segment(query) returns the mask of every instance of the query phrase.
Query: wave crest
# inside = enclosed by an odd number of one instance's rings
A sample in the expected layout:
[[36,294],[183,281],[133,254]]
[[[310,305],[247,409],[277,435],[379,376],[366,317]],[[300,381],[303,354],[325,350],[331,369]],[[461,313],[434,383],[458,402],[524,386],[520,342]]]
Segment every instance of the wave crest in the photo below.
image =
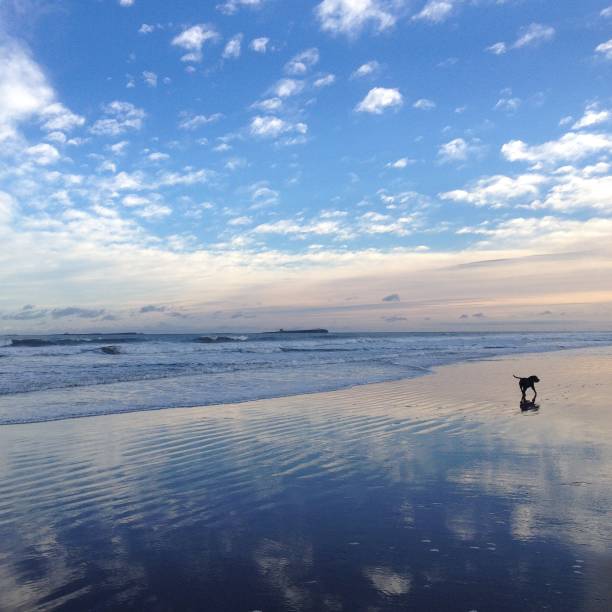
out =
[[225,336],[221,335],[219,336],[204,336],[198,337],[195,341],[199,343],[209,344],[220,343],[243,342],[248,340],[248,336]]

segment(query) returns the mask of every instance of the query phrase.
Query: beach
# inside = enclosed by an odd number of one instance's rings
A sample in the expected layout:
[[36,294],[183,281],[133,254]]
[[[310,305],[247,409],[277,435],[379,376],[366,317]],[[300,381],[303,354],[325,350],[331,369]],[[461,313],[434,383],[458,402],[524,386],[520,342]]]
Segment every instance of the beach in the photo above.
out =
[[[612,347],[602,347],[482,359],[438,367],[431,374],[331,391],[232,404],[127,413],[0,426],[0,610],[318,610],[569,610],[600,611],[612,606]],[[521,410],[519,385],[512,375],[539,375],[537,409]]]

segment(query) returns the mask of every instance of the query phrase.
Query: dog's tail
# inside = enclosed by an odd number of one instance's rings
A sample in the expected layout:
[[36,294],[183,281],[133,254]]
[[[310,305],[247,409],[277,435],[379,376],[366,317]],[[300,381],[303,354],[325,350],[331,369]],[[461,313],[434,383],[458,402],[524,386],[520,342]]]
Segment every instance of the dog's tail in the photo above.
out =
[[515,375],[513,375],[513,377],[520,380],[522,378]]

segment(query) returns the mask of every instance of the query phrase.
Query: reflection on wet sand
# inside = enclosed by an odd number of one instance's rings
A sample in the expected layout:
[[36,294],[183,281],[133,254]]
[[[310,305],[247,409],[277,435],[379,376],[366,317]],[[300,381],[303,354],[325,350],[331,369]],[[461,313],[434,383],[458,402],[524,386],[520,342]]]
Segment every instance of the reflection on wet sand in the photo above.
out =
[[535,401],[527,400],[521,400],[520,404],[519,406],[522,412],[538,412],[540,408],[540,405],[535,403]]
[[[182,409],[0,428],[0,610],[93,609],[321,610],[418,609],[459,610],[603,610],[612,603],[609,585],[612,562],[612,415],[610,409],[612,351],[599,349],[450,366],[422,379],[368,386],[345,391],[202,409]],[[542,374],[537,409],[518,407],[512,372],[519,365]],[[568,381],[578,379],[583,386],[572,387]]]

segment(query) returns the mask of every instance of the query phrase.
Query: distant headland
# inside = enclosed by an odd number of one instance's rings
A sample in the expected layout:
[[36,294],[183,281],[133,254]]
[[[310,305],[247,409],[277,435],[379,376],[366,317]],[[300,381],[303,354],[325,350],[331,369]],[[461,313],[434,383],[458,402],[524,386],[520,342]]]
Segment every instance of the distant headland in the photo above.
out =
[[280,330],[269,332],[264,332],[267,334],[328,334],[329,330],[321,328],[309,329],[286,330],[281,328]]

